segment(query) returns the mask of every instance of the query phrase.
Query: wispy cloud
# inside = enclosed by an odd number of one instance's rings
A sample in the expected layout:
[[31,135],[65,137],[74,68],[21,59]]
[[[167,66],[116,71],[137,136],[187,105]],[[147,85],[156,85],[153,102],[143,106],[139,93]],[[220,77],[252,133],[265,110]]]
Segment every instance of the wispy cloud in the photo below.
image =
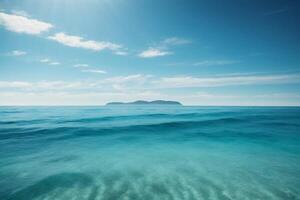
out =
[[29,34],[36,35],[38,35],[49,30],[49,29],[53,27],[53,25],[52,24],[41,21],[35,19],[31,19],[25,16],[13,14],[8,14],[1,12],[0,13],[0,25],[2,25],[8,30],[13,32]]
[[[38,35],[42,33],[47,31],[53,27],[53,25],[36,19],[31,19],[26,12],[17,10],[13,10],[11,15],[0,11],[0,25],[4,26],[8,30],[13,32],[30,34],[34,35]],[[103,41],[87,40],[82,37],[73,35],[69,35],[65,33],[61,32],[47,37],[49,39],[70,47],[80,48],[92,50],[97,51],[107,50],[111,50],[115,55],[119,55],[124,56],[128,54],[127,50],[120,45],[111,42]]]
[[134,74],[133,75],[123,76],[118,76],[107,78],[103,81],[109,83],[124,83],[131,82],[135,83],[142,82],[146,82],[150,77],[151,79],[152,75]]
[[31,82],[19,81],[0,81],[0,88],[8,89],[15,88],[20,88],[24,89],[29,87],[33,84]]
[[107,72],[103,70],[97,69],[95,67],[91,67],[90,65],[82,63],[77,63],[79,64],[74,64],[73,67],[78,68],[81,72],[90,73],[106,74]]
[[300,83],[300,74],[284,74],[282,75],[267,75],[245,76],[227,76],[205,77],[194,77],[190,76],[174,77],[164,77],[158,80],[154,80],[157,87],[164,88],[183,88],[216,87],[220,87],[238,85],[254,85],[273,84]]
[[17,89],[21,91],[54,91],[73,90],[85,88],[86,88],[90,85],[87,83],[79,82],[73,81],[75,82],[57,81],[42,81],[36,82],[16,81],[0,81],[0,89]]
[[8,53],[7,55],[12,56],[22,56],[27,54],[27,52],[19,50],[15,50],[13,51]]
[[92,50],[97,51],[106,50],[110,50],[114,52],[117,52],[121,50],[122,48],[122,46],[121,45],[109,42],[102,41],[86,40],[84,38],[77,36],[72,35],[68,35],[64,33],[56,33],[55,35],[48,37],[49,39],[70,47],[80,48]]
[[283,8],[275,10],[269,11],[264,13],[264,15],[268,16],[271,15],[279,14],[285,12],[289,10],[290,9],[286,7],[284,8]]
[[198,62],[197,62],[192,65],[197,66],[207,66],[222,65],[226,65],[239,63],[239,61],[235,60],[206,60]]
[[172,52],[160,50],[161,49],[152,48],[150,48],[144,51],[137,55],[140,57],[144,58],[148,58],[159,57],[168,55],[172,54]]
[[186,39],[175,37],[169,37],[171,38],[167,38],[157,44],[155,44],[147,49],[138,54],[139,57],[144,58],[151,58],[165,56],[173,54],[173,52],[169,51],[170,47],[171,46],[178,45],[182,45],[186,44],[191,43],[191,41]]
[[165,38],[167,39],[163,40],[162,44],[169,45],[182,45],[191,43],[191,41],[187,39],[175,37],[171,37],[169,38]]
[[166,66],[180,66],[187,65],[191,65],[191,64],[184,62],[175,62],[171,63],[163,64]]
[[78,63],[80,64],[74,64],[73,66],[76,68],[86,68],[90,66],[87,64],[82,64]]
[[[71,82],[65,81],[40,81],[36,82],[22,81],[0,81],[0,89],[8,90],[13,89],[20,89],[24,91],[33,91],[44,90],[53,91],[61,90],[59,91],[68,90],[94,89],[106,89],[110,90],[117,84],[123,87],[129,87],[134,88],[138,85],[145,83],[152,77],[151,75],[133,74],[134,75],[122,76],[116,76],[103,79],[95,81],[69,81]],[[93,73],[106,73],[101,70],[96,70],[98,71]],[[89,70],[88,72],[93,72]]]
[[58,62],[50,62],[49,65],[60,65],[62,63]]
[[80,69],[81,72],[91,73],[106,74],[107,72],[103,70],[95,69],[94,67],[90,67],[90,65],[82,63],[77,63],[79,64],[74,64],[73,67]]
[[234,105],[245,106],[278,106],[282,105],[287,106],[298,106],[300,103],[300,93],[270,93],[262,95],[260,94],[239,94],[235,93],[229,94],[202,92],[197,92],[195,93],[187,94],[182,97],[178,96],[174,98],[186,104],[195,105],[199,105],[222,106],[230,106]]
[[113,101],[123,101],[127,102],[129,101],[133,101],[137,99],[145,99],[149,100],[162,99],[162,95],[158,92],[146,91],[135,91],[127,92],[129,91],[124,92],[120,91],[114,92],[70,92],[58,91],[48,92],[45,91],[41,92],[0,92],[0,105],[102,105],[108,102]]
[[[118,76],[103,78],[99,80],[79,81],[41,81],[37,82],[31,81],[0,81],[0,105],[25,104],[29,105],[42,103],[52,105],[53,103],[58,104],[102,104],[108,101],[129,101],[139,99],[171,99],[178,100],[186,104],[219,105],[299,105],[300,101],[300,93],[257,93],[253,94],[243,93],[220,93],[213,90],[209,92],[208,87],[219,87],[232,86],[255,85],[278,84],[291,84],[300,82],[300,74],[282,74],[231,76],[195,77],[190,76],[180,77],[156,77],[151,75],[135,74],[125,76]],[[194,88],[194,90],[189,90],[183,95],[180,93],[168,93],[166,89],[172,88]],[[205,91],[201,89],[206,87]]]
[[[162,99],[170,99],[179,101],[187,105],[217,105],[222,106],[226,105],[255,106],[277,106],[281,105],[298,106],[300,105],[300,93],[271,93],[260,95],[262,94],[229,94],[202,92],[196,92],[186,93],[185,95],[175,94],[168,94],[157,91],[149,90],[129,90],[121,91],[123,90],[107,91],[68,91],[70,90],[62,91],[54,91],[42,90],[40,91],[0,91],[0,105],[102,105],[108,102],[115,101],[122,101],[127,102],[139,99],[149,100]],[[58,87],[64,83],[56,84],[52,83],[52,87]]]
[[46,58],[42,59],[39,61],[42,63],[46,63],[50,62],[50,60]]
[[163,64],[166,66],[212,66],[225,65],[229,65],[234,64],[242,62],[238,60],[202,60],[204,61],[194,62],[178,62]]
[[124,56],[128,55],[128,52],[124,51],[115,51],[114,54],[122,56]]
[[103,70],[91,69],[85,69],[80,71],[83,71],[81,72],[95,73],[102,74],[106,74],[107,72]]
[[45,58],[43,59],[41,59],[40,62],[43,63],[50,65],[59,65],[62,63],[55,61],[50,60],[52,59]]
[[23,16],[29,18],[30,16],[28,13],[22,10],[12,10],[11,13],[16,15]]
[[[104,89],[110,90],[116,88],[127,88],[128,90],[137,89],[152,89],[185,88],[200,88],[219,87],[232,86],[255,85],[282,84],[287,84],[300,83],[300,74],[281,74],[259,75],[233,76],[196,77],[189,76],[171,77],[155,77],[151,75],[133,74],[134,75],[122,76],[116,76],[94,81],[78,81],[74,82],[56,81],[29,82],[15,81],[4,81],[0,82],[0,88],[4,89],[17,88],[17,89],[32,90],[46,89],[51,90],[61,90],[70,89],[74,90],[81,89]],[[88,69],[84,72],[99,73],[104,74],[106,71],[95,69]]]

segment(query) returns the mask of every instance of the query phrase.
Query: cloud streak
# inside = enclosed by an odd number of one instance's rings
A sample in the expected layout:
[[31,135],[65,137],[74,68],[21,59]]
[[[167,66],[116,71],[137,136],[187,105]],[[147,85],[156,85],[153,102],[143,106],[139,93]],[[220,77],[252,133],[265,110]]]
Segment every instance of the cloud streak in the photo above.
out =
[[61,63],[56,61],[53,61],[47,58],[43,58],[45,59],[41,59],[40,62],[43,63],[50,65],[61,65]]
[[[133,74],[134,75],[122,76],[117,76],[106,78],[100,80],[94,81],[48,81],[29,82],[27,81],[0,81],[0,90],[7,90],[16,89],[24,91],[58,91],[73,90],[73,91],[85,89],[90,90],[106,90],[111,91],[114,87],[119,87],[132,89],[149,83],[149,81],[152,77],[151,75]],[[85,72],[103,73],[105,71],[99,70],[89,69]]]
[[233,105],[248,106],[277,106],[281,105],[298,106],[300,105],[300,93],[272,93],[261,95],[248,95],[226,94],[203,93],[199,92],[182,95],[176,94],[168,94],[168,95],[153,91],[148,90],[146,91],[117,91],[95,92],[80,91],[76,92],[66,91],[41,91],[21,92],[23,91],[15,92],[10,91],[8,92],[0,92],[0,105],[102,105],[108,102],[115,101],[122,101],[127,102],[139,99],[149,100],[164,99],[171,99],[179,101],[187,105],[199,105],[222,106],[226,105],[229,106]]
[[80,71],[82,72],[95,73],[102,74],[106,74],[107,72],[103,70],[91,69],[85,69]]
[[52,24],[41,21],[35,19],[31,19],[25,16],[18,15],[14,14],[8,14],[1,12],[0,13],[0,25],[4,26],[7,30],[18,33],[22,33],[26,34],[37,35],[42,34],[40,33],[45,32],[52,28],[53,26]]
[[0,105],[102,105],[108,102],[113,101],[120,101],[118,100],[127,101],[133,101],[137,99],[146,99],[153,100],[162,98],[160,93],[153,92],[149,91],[142,91],[138,92],[134,91],[130,92],[100,92],[102,93],[96,92],[67,92],[55,91],[53,92],[0,92]]
[[48,37],[48,39],[55,41],[69,47],[80,48],[87,49],[95,51],[109,50],[117,52],[121,49],[122,49],[122,46],[114,43],[101,41],[102,42],[91,40],[87,40],[81,37],[72,35],[70,35],[60,32],[62,33],[56,33],[55,35],[51,36]]
[[[289,94],[285,93],[249,94],[242,94],[238,93],[226,94],[202,92],[201,88],[210,87],[240,86],[249,85],[282,84],[300,83],[300,74],[281,74],[259,75],[235,76],[196,77],[155,77],[150,75],[135,74],[126,76],[115,76],[92,81],[41,81],[37,82],[21,81],[0,81],[0,105],[42,105],[84,105],[103,104],[109,101],[132,101],[138,99],[152,100],[157,99],[174,99],[190,105],[300,105],[300,93],[295,93]],[[180,93],[166,92],[166,89],[172,88],[199,88],[199,90],[188,91],[184,96]]]
[[283,75],[274,75],[240,76],[229,76],[207,77],[194,77],[190,76],[174,77],[165,77],[155,81],[156,87],[165,88],[188,88],[211,87],[216,87],[233,86],[252,85],[275,84],[300,83],[300,74],[285,74]]
[[138,54],[139,57],[144,58],[149,58],[160,57],[170,55],[174,53],[168,50],[170,46],[184,45],[185,44],[191,43],[191,41],[186,39],[176,37],[172,37],[170,38],[166,38],[165,40],[161,41],[157,44],[152,46]]
[[[52,24],[35,19],[31,19],[27,13],[23,11],[13,11],[13,14],[8,14],[0,11],[0,25],[4,26],[8,30],[14,32],[34,35],[38,35],[44,32],[46,32],[50,29],[54,27]],[[103,41],[87,40],[82,37],[73,35],[69,35],[63,32],[60,32],[48,37],[47,38],[69,47],[80,48],[87,49],[95,51],[110,50],[116,55],[124,56],[128,54],[125,48],[122,47],[122,45],[116,44],[111,42]]]
[[15,50],[7,54],[10,56],[22,56],[27,54],[27,52],[19,50]]
[[[74,82],[58,81],[27,82],[17,81],[0,81],[0,88],[5,90],[9,89],[36,90],[44,89],[47,90],[62,90],[69,89],[73,90],[84,89],[102,89],[104,88],[110,90],[114,88],[126,88],[130,90],[133,89],[157,89],[180,88],[201,88],[218,87],[233,86],[256,85],[279,84],[287,84],[300,83],[300,74],[288,74],[266,75],[229,76],[201,77],[183,76],[185,77],[155,77],[151,75],[133,74],[134,75],[122,76],[116,76],[94,81],[78,81]],[[82,70],[82,71],[94,73],[100,73],[104,75],[105,71],[93,69]]]
[[150,58],[159,57],[166,56],[172,54],[172,52],[160,50],[161,49],[152,48],[150,48],[144,51],[137,55],[142,58]]
[[191,43],[191,41],[183,38],[173,37],[169,37],[171,38],[166,38],[162,43],[162,44],[169,45],[182,45]]
[[288,8],[283,8],[275,10],[274,10],[267,12],[264,13],[265,16],[267,16],[279,14],[285,12],[289,10]]
[[82,64],[78,63],[80,64],[74,64],[73,66],[76,68],[86,68],[90,66],[87,64]]
[[40,62],[42,63],[46,63],[50,62],[50,60],[46,58],[45,59],[41,59]]
[[62,63],[58,62],[50,62],[49,65],[60,65]]
[[235,60],[207,60],[203,61],[197,62],[192,65],[197,66],[208,66],[223,65],[227,65],[239,63],[239,61]]

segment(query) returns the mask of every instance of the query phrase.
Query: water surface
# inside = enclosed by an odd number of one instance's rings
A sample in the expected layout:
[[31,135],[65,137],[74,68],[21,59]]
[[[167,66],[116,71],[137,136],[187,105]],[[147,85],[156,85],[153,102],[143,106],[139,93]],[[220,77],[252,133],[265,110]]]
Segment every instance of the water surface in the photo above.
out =
[[151,106],[142,107],[132,106],[105,106],[101,107],[0,107],[0,199],[27,200],[66,199],[84,200],[149,199],[207,200],[254,199],[281,199],[285,200],[300,199],[300,108],[294,107],[217,107]]

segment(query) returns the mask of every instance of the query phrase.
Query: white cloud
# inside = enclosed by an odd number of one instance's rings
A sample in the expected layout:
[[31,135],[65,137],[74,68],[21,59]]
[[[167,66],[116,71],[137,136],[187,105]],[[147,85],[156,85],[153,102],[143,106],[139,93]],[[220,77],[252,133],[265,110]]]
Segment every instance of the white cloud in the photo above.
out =
[[12,10],[11,13],[17,15],[27,17],[27,18],[31,16],[26,12],[22,10]]
[[0,87],[2,90],[13,89],[17,89],[28,92],[29,91],[57,91],[78,90],[85,89],[98,88],[93,84],[96,84],[92,82],[76,81],[69,82],[67,81],[41,81],[35,82],[15,81],[10,82],[8,81],[3,81],[1,82],[0,83]]
[[28,82],[20,81],[0,81],[0,88],[7,89],[16,88],[16,89],[20,88],[22,89],[27,88],[32,86],[32,83]]
[[149,58],[165,56],[173,54],[174,53],[168,50],[170,46],[181,45],[182,45],[190,43],[192,42],[186,39],[176,37],[172,37],[170,38],[166,38],[165,40],[161,41],[157,44],[152,45],[152,46],[138,54],[139,57],[145,58]]
[[41,59],[40,62],[43,63],[50,65],[61,65],[61,63],[56,61],[52,61],[51,59],[45,58],[43,59]]
[[27,52],[19,50],[15,50],[9,53],[8,54],[8,55],[13,56],[22,56],[27,54]]
[[49,65],[60,65],[62,63],[58,62],[50,62]]
[[239,62],[240,61],[234,60],[204,60],[206,61],[202,61],[192,64],[195,66],[209,66],[220,65],[224,65],[235,64]]
[[161,49],[150,48],[140,53],[138,56],[144,58],[148,58],[159,57],[168,55],[172,54],[172,52],[160,50]]
[[133,101],[137,99],[143,99],[150,100],[161,99],[161,94],[156,92],[146,91],[142,91],[138,92],[134,91],[130,92],[74,92],[67,92],[55,91],[53,92],[0,92],[0,105],[103,105],[111,101],[125,101],[123,102]]
[[149,80],[152,78],[152,75],[132,74],[134,75],[123,76],[119,76],[111,77],[107,78],[102,81],[101,82],[102,85],[109,85],[106,87],[112,87],[112,89],[120,91],[131,91],[137,89],[143,88],[144,91],[148,84],[150,84]]
[[120,91],[93,92],[81,91],[77,92],[65,91],[39,91],[21,92],[23,91],[14,92],[10,91],[6,92],[0,92],[0,105],[102,105],[108,102],[115,101],[122,101],[126,102],[133,101],[140,99],[145,100],[154,100],[158,99],[175,100],[182,102],[185,105],[213,105],[222,106],[226,105],[259,106],[271,105],[276,106],[282,105],[287,106],[300,106],[300,93],[282,93],[259,95],[246,95],[203,93],[199,92],[182,95],[170,94],[163,94],[160,92],[148,90],[146,91],[128,91],[124,92]]
[[278,14],[285,12],[289,10],[289,8],[285,7],[287,8],[283,8],[275,10],[273,10],[268,12],[262,13],[267,16]]
[[92,50],[97,51],[105,50],[106,49],[114,51],[119,51],[122,47],[121,45],[115,44],[114,43],[101,41],[101,42],[90,40],[86,40],[83,38],[78,36],[68,35],[64,33],[57,33],[53,36],[47,37],[50,39],[60,43],[67,46],[72,47],[88,49]]
[[42,59],[39,61],[42,63],[46,63],[50,62],[50,59],[46,58]]
[[[52,90],[59,91],[67,90],[96,89],[110,90],[114,84],[118,84],[123,87],[129,87],[133,88],[147,82],[152,76],[148,75],[134,74],[135,75],[123,76],[117,76],[95,81],[75,81],[71,82],[63,81],[41,81],[37,82],[15,81],[0,81],[0,89],[6,90],[15,89],[20,89],[24,91]],[[105,73],[105,71],[99,70],[89,69],[84,72]]]
[[[28,34],[37,35],[47,31],[53,27],[52,24],[41,21],[34,19],[29,19],[27,12],[14,10],[13,14],[9,14],[0,12],[0,25],[3,25],[7,30],[19,33],[24,33]],[[125,48],[124,49],[121,45],[105,41],[101,41],[87,40],[81,37],[72,35],[68,35],[62,32],[48,37],[48,39],[55,41],[69,47],[82,48],[97,51],[105,50],[105,49],[113,51],[114,54],[123,56],[128,54]]]
[[74,64],[73,66],[76,68],[86,68],[90,66],[87,64],[82,64],[78,63],[80,64]]
[[124,51],[115,51],[114,54],[123,56],[128,55],[128,52]]
[[[253,85],[276,84],[281,84],[300,83],[300,74],[265,75],[245,76],[226,76],[204,77],[193,77],[189,76],[183,77],[165,77],[159,78],[151,75],[133,74],[134,75],[122,76],[116,76],[102,79],[95,81],[77,81],[73,82],[61,81],[47,81],[33,82],[11,81],[0,81],[0,87],[2,90],[11,89],[21,89],[25,91],[30,90],[74,90],[89,89],[93,90],[95,89],[110,90],[113,88],[121,88],[130,90],[135,89],[152,89],[185,88],[194,88],[215,87],[234,86]],[[89,69],[85,72],[105,73],[101,70]]]
[[296,83],[300,83],[300,74],[284,74],[282,75],[274,75],[240,76],[227,76],[205,77],[193,77],[189,76],[175,77],[164,77],[158,80],[154,81],[157,87],[166,88],[186,88],[209,87],[218,87],[238,85],[250,85],[275,84]]
[[87,70],[80,70],[83,72],[96,73],[102,74],[106,74],[107,72],[103,70],[89,69],[85,69]]
[[[134,74],[133,75],[112,77],[91,81],[42,81],[38,82],[20,81],[0,81],[0,105],[90,105],[98,105],[104,104],[109,101],[131,101],[139,99],[152,100],[156,99],[177,100],[187,105],[300,105],[300,93],[261,93],[249,94],[245,92],[239,93],[228,93],[224,94],[217,92],[207,92],[210,88],[205,88],[205,91],[198,91],[206,87],[218,87],[234,85],[246,85],[300,83],[300,74],[292,74],[232,76],[198,77],[154,77],[150,75]],[[165,90],[172,88],[185,88],[188,87],[200,88],[196,90],[186,90],[185,96],[180,92],[173,90]]]
[[258,94],[228,94],[216,93],[200,92],[191,93],[179,96],[174,96],[176,100],[182,102],[186,105],[195,105],[218,106],[300,106],[300,94],[294,93],[276,93],[278,94],[269,93],[264,95]]
[[135,84],[143,82],[141,83],[143,83],[147,81],[148,79],[152,77],[152,75],[147,75],[137,74],[133,74],[135,75],[122,76],[118,76],[114,77],[106,78],[104,81],[108,83],[126,83],[131,82],[135,83]]
[[166,38],[162,43],[166,45],[182,45],[191,43],[191,41],[186,39],[176,37],[172,37],[170,38]]
[[49,23],[43,22],[35,19],[31,19],[24,16],[12,14],[8,14],[1,12],[0,13],[0,25],[2,25],[8,30],[13,32],[30,34],[35,35],[37,35],[47,31],[51,28],[53,27],[53,25]]

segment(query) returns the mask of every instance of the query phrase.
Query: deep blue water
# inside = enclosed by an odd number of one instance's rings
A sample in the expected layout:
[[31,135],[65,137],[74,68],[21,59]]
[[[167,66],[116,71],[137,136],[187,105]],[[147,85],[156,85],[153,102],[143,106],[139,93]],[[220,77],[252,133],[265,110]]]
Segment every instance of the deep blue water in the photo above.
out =
[[210,200],[221,199],[228,200],[277,199],[288,200],[300,199],[300,108],[294,107],[188,107],[174,106],[166,107],[104,106],[102,107],[0,107],[0,200],[15,199],[27,200],[36,199],[94,200],[143,199]]

